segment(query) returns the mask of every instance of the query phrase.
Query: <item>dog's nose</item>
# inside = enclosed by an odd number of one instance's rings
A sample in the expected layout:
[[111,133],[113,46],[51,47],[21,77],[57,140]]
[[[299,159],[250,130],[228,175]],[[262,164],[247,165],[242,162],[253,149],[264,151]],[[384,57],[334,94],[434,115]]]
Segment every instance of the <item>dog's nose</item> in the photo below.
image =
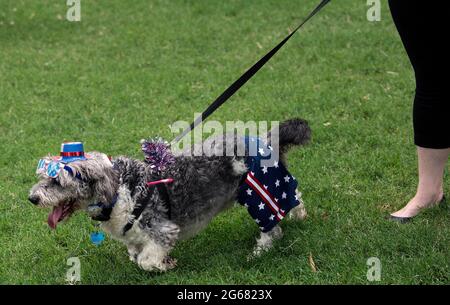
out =
[[37,205],[39,202],[39,197],[37,196],[30,196],[29,195],[28,200],[35,205]]

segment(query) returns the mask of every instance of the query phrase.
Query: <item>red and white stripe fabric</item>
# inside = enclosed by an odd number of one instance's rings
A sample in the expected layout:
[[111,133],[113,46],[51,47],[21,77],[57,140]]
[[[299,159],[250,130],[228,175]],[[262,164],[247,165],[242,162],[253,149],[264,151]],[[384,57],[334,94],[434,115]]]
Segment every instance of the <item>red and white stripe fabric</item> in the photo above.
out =
[[276,217],[278,221],[281,221],[284,217],[286,212],[282,210],[275,199],[273,197],[259,181],[254,175],[251,171],[247,175],[246,182],[250,187],[258,193],[261,198],[265,203],[272,211],[273,213]]

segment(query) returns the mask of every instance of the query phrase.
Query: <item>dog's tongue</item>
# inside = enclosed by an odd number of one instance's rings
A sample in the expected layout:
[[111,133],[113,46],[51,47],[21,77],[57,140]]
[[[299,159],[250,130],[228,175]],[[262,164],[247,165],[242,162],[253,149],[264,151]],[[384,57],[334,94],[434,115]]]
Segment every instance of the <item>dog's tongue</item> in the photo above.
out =
[[57,224],[61,217],[63,213],[64,207],[63,205],[58,205],[60,206],[53,207],[53,209],[48,216],[48,225],[53,229],[55,229],[57,225]]

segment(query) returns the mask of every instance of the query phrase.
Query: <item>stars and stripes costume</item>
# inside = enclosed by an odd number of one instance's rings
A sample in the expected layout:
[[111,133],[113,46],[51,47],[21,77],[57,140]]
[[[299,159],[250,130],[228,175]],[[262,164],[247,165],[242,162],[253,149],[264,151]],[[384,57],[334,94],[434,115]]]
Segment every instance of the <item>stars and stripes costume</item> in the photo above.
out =
[[300,204],[296,191],[298,183],[296,179],[291,175],[283,164],[278,160],[274,160],[270,166],[261,166],[261,160],[265,159],[270,160],[272,147],[265,145],[259,138],[251,137],[245,137],[246,147],[256,142],[257,148],[257,152],[256,156],[248,156],[245,161],[246,165],[249,170],[246,177],[239,190],[238,195],[238,202],[246,207],[248,211],[259,227],[262,232],[268,232],[280,222],[287,214],[291,209]]

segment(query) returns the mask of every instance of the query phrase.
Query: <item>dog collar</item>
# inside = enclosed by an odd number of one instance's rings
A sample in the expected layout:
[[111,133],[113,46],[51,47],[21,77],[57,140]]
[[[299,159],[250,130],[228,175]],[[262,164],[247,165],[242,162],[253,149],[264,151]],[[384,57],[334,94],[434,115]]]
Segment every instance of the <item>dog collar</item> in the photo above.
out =
[[118,198],[118,194],[116,194],[111,202],[106,204],[101,202],[95,203],[97,204],[92,204],[88,206],[88,212],[91,216],[92,219],[98,221],[106,221],[110,220],[110,216],[114,207],[117,202]]
[[[112,211],[116,204],[118,199],[118,194],[116,193],[110,203],[107,203],[99,202],[88,206],[88,212],[93,220],[100,221],[106,221],[110,220],[110,216]],[[113,170],[117,171],[118,170],[117,165],[114,161],[111,161],[111,157],[108,157],[111,163]]]

